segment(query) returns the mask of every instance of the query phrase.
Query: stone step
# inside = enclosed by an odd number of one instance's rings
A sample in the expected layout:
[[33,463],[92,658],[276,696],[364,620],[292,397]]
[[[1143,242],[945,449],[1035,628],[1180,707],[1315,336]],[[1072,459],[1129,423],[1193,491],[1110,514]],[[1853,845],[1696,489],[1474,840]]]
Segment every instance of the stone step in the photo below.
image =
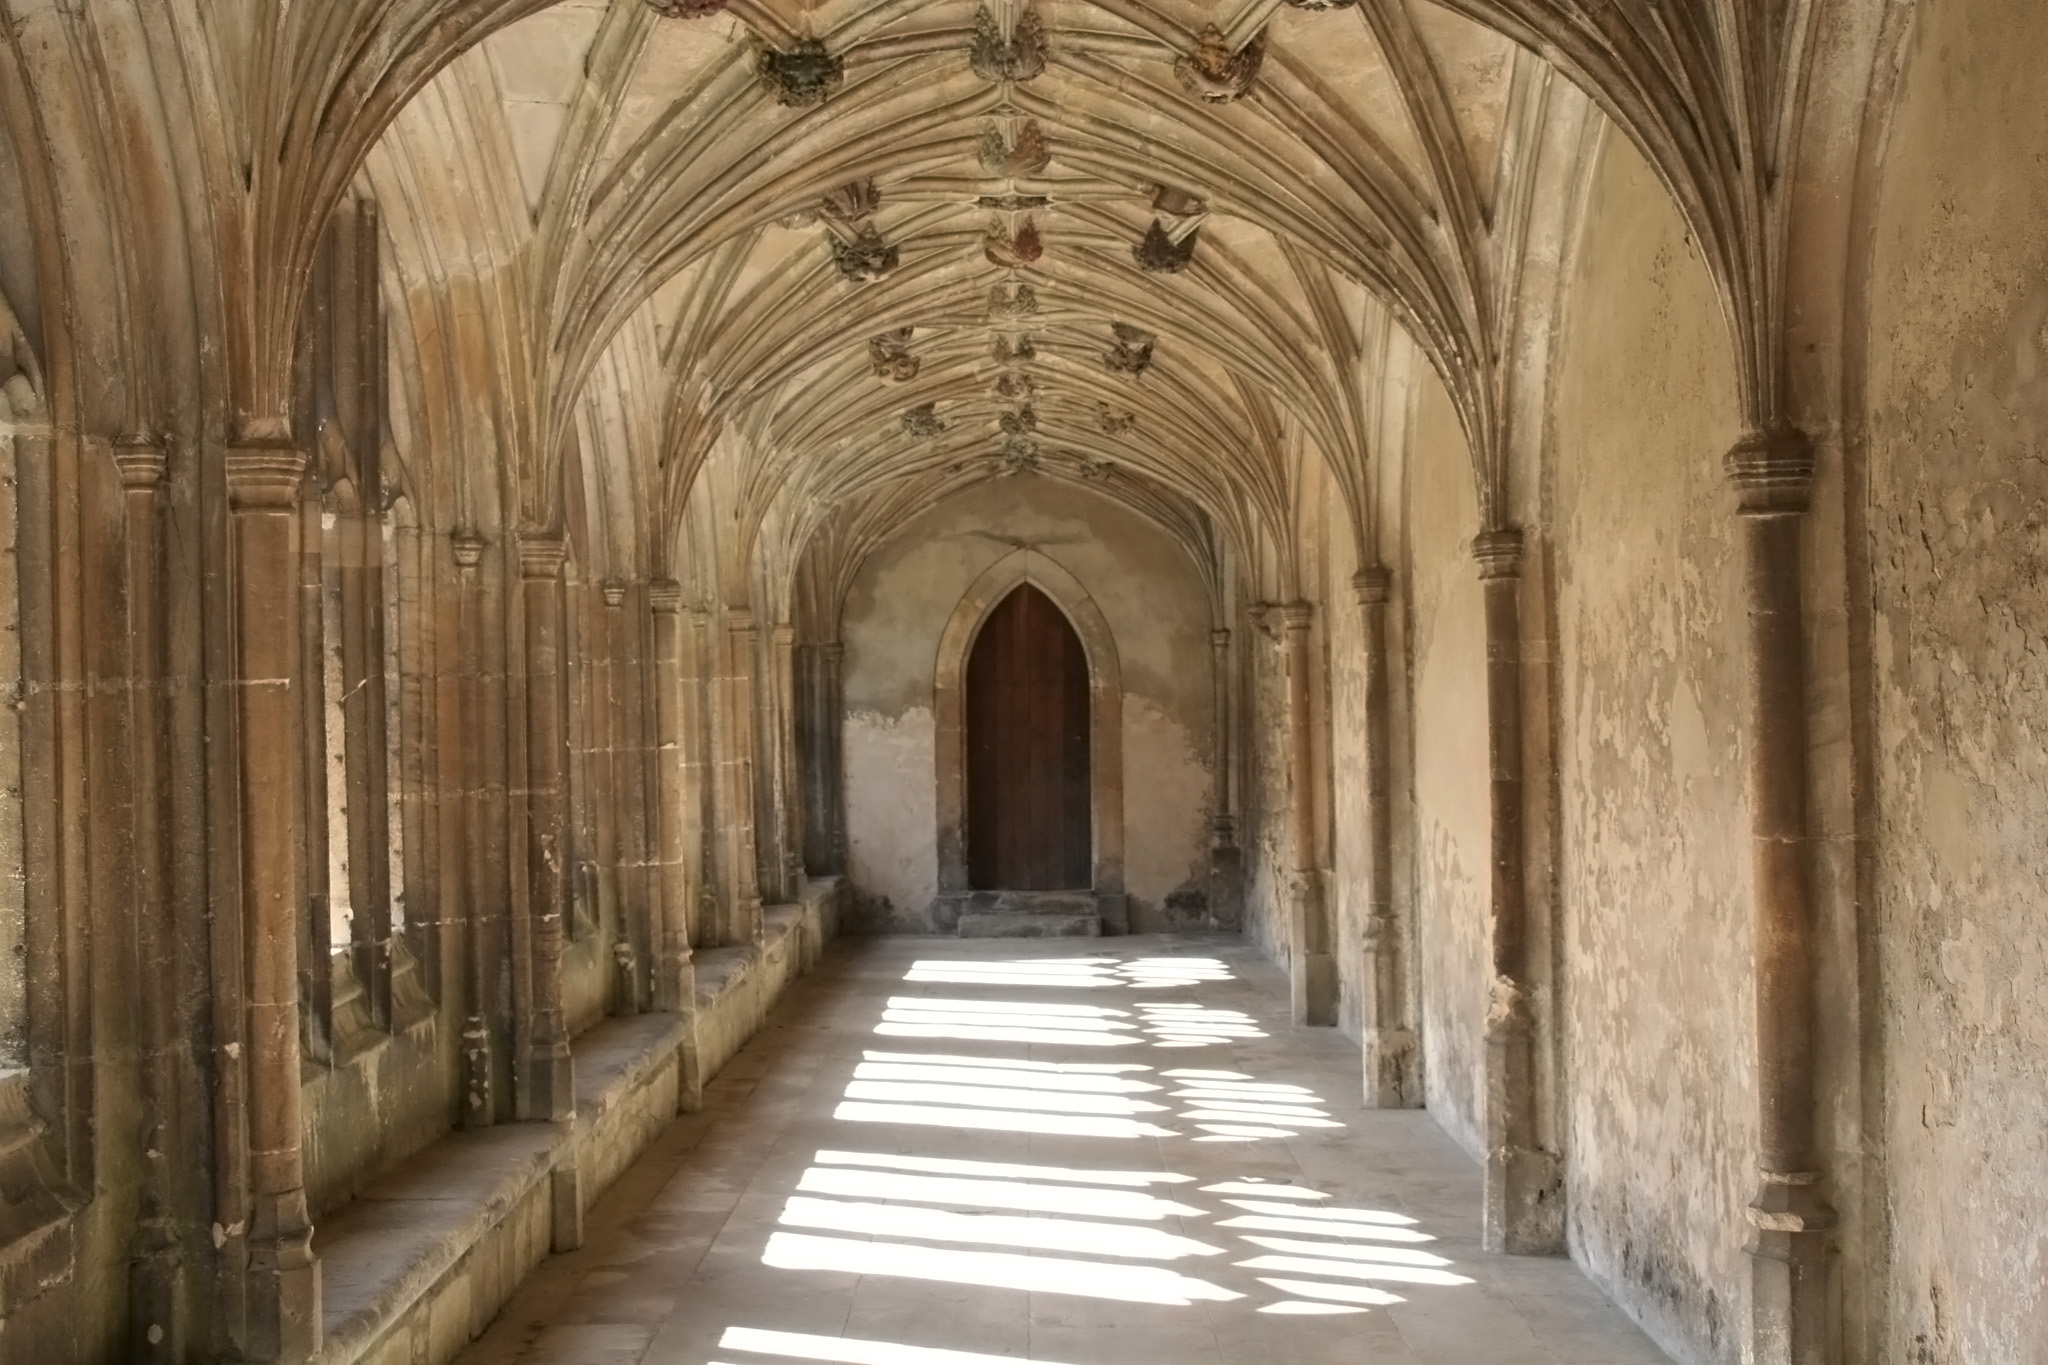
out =
[[1041,911],[1002,911],[968,912],[960,917],[957,927],[958,937],[972,939],[1079,937],[1096,937],[1101,935],[1101,917],[1091,909],[1083,912]]

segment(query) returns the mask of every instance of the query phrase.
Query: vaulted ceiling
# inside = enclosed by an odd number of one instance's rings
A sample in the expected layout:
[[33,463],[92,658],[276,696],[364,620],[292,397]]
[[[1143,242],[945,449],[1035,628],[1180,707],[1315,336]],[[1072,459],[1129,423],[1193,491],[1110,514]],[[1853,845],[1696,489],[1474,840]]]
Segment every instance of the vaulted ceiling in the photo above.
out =
[[1490,28],[1421,0],[1289,3],[1237,0],[835,0],[566,0],[500,31],[445,70],[393,123],[362,175],[391,225],[419,447],[460,448],[459,430],[485,426],[529,464],[522,482],[547,488],[565,449],[580,451],[584,500],[609,559],[667,571],[694,491],[714,480],[733,523],[719,552],[734,572],[766,525],[799,547],[828,515],[866,502],[877,535],[949,488],[1026,469],[1101,486],[1192,537],[1213,526],[1241,545],[1290,519],[1308,461],[1324,461],[1357,514],[1372,447],[1376,361],[1391,328],[1403,329],[1447,384],[1476,451],[1502,419],[1494,371],[1526,238],[1537,154],[1556,103],[1578,98],[1542,60]]

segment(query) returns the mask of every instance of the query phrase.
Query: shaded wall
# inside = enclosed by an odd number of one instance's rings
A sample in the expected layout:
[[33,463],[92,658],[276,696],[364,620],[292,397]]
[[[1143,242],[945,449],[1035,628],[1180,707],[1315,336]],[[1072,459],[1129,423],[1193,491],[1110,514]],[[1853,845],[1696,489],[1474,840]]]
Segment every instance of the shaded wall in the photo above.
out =
[[863,564],[848,595],[842,616],[845,784],[849,874],[866,928],[922,932],[937,888],[934,686],[940,637],[964,594],[981,574],[1020,547],[1034,548],[1070,572],[1099,607],[1116,642],[1124,694],[1122,717],[1126,884],[1133,931],[1148,932],[1199,922],[1206,903],[1207,840],[1213,751],[1209,596],[1193,562],[1164,530],[1106,497],[1078,486],[1027,475],[986,483],[954,496],[913,520]]
[[1888,1299],[1891,1358],[1915,1365],[2048,1361],[2048,956],[2048,478],[2048,101],[2042,98],[2041,54],[2048,51],[2048,10],[2033,0],[1923,0],[1907,43],[1903,82],[1883,171],[1870,288],[1868,554],[1873,630],[1874,897],[1879,918],[1893,1254]]
[[1556,364],[1546,521],[1554,552],[1558,667],[1559,904],[1566,969],[1560,1021],[1568,1067],[1566,1192],[1573,1254],[1667,1347],[1688,1360],[1736,1360],[1747,1268],[1741,1249],[1755,1140],[1746,801],[1739,749],[1745,660],[1738,527],[1719,464],[1738,433],[1732,354],[1710,281],[1670,201],[1632,146],[1611,130],[1589,193]]

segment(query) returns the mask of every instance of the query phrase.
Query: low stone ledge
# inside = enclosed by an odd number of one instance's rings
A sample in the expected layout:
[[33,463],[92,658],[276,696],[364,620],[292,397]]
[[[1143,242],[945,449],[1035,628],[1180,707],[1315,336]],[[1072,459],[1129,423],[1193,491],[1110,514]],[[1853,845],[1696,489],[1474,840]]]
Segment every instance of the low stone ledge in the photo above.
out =
[[[445,1365],[481,1333],[518,1286],[551,1252],[578,1243],[582,1214],[674,1118],[680,1096],[680,1059],[690,1025],[672,1013],[607,1020],[575,1039],[576,1114],[561,1124],[510,1124],[443,1137],[367,1187],[351,1204],[321,1222],[314,1241],[323,1268],[324,1365]],[[780,996],[836,933],[841,883],[834,879],[810,883],[797,903],[768,911],[763,944],[699,954],[695,1026],[705,1078],[715,1074],[759,1027]]]

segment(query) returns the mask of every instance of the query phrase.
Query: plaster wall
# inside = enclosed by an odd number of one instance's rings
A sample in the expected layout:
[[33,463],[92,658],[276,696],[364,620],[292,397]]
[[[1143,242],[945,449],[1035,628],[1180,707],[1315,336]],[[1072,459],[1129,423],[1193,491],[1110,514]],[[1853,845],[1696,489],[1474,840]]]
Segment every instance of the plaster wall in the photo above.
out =
[[1422,989],[1422,1037],[1425,1103],[1437,1120],[1476,1160],[1483,1154],[1480,1101],[1490,966],[1488,893],[1490,848],[1484,603],[1470,543],[1479,526],[1471,463],[1448,396],[1432,375],[1416,384],[1407,473],[1409,558],[1406,604],[1410,618],[1409,692],[1413,699],[1413,802],[1417,953]]
[[1875,811],[1873,886],[1879,925],[1892,1229],[1888,1358],[1912,1365],[2048,1362],[2048,976],[2048,844],[2048,462],[2048,104],[2041,99],[2040,53],[2048,49],[2048,11],[2033,0],[1922,0],[1906,45],[1902,88],[1884,161],[1869,293],[1867,552],[1870,572]]
[[1739,747],[1744,657],[1739,527],[1719,467],[1737,432],[1732,358],[1709,278],[1669,200],[1632,146],[1610,132],[1589,193],[1556,371],[1546,517],[1555,549],[1560,827],[1559,899],[1568,969],[1561,1021],[1568,1061],[1566,1193],[1572,1252],[1665,1346],[1686,1361],[1736,1360],[1746,1265],[1741,1249],[1754,1146],[1746,801]]
[[862,928],[922,933],[937,889],[934,685],[940,639],[960,600],[983,572],[1019,548],[1031,548],[1054,560],[1078,581],[1104,615],[1118,651],[1124,697],[1122,720],[1126,890],[1134,933],[1179,927],[1206,888],[1206,837],[1213,756],[1209,597],[1194,564],[1175,541],[1154,523],[1085,488],[1027,475],[979,485],[944,501],[911,521],[862,565],[846,598],[842,621],[848,871]]

